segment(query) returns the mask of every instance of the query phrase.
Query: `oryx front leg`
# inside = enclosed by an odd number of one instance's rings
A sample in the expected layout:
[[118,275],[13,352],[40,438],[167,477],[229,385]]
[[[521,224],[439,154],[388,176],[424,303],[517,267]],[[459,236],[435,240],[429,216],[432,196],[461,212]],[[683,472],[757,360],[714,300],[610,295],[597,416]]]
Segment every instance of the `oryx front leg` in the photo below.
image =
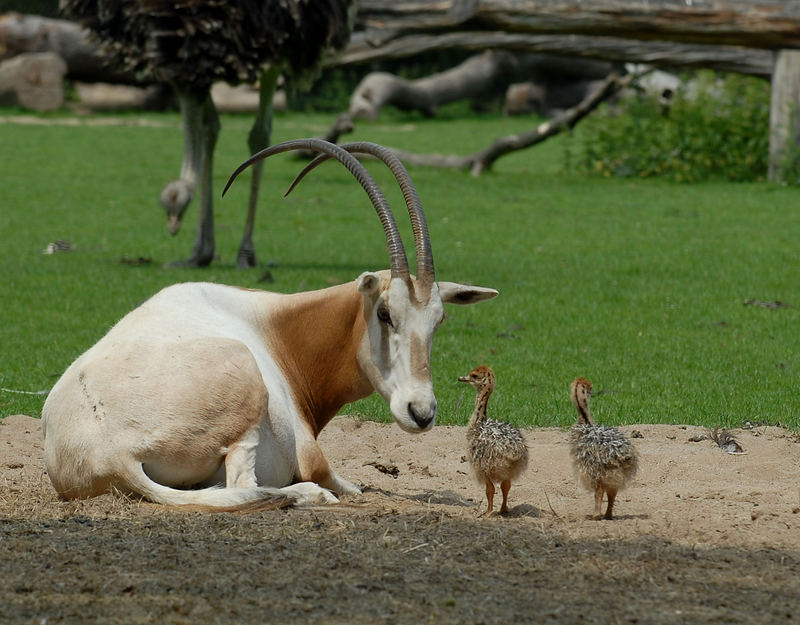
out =
[[299,455],[299,464],[298,471],[300,480],[313,482],[340,495],[359,495],[362,491],[358,486],[344,479],[331,469],[316,440],[312,439],[305,442]]
[[322,485],[331,490],[341,495],[358,495],[362,493],[362,489],[355,484],[341,477],[334,471],[330,468],[327,480]]

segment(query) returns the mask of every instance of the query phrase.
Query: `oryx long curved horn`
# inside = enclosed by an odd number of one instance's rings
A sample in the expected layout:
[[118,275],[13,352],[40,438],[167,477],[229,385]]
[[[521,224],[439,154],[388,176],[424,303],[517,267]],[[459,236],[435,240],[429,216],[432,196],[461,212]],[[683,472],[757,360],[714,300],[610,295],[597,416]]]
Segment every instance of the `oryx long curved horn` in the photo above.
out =
[[[341,148],[351,153],[367,153],[377,158],[386,164],[392,172],[401,188],[408,210],[413,230],[417,260],[417,273],[418,283],[423,287],[423,291],[427,292],[435,280],[435,270],[429,233],[423,207],[409,174],[399,158],[390,150],[378,144],[371,142],[354,142],[340,145]],[[330,158],[327,154],[321,154],[305,167],[296,177],[284,195],[288,195],[305,176],[318,166]]]
[[390,255],[392,277],[399,276],[405,277],[409,275],[408,261],[398,228],[389,204],[375,181],[363,165],[347,151],[337,145],[319,138],[311,138],[287,141],[267,148],[258,152],[242,163],[231,175],[223,191],[223,197],[234,180],[244,169],[256,162],[278,153],[294,150],[311,150],[320,152],[339,161],[352,173],[367,193],[379,217],[384,230]]

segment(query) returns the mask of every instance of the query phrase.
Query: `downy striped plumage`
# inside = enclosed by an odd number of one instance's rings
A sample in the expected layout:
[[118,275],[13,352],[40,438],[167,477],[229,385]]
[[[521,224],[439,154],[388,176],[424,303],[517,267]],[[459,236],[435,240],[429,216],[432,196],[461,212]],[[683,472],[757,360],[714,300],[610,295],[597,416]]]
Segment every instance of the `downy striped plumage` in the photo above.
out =
[[476,389],[476,403],[467,428],[467,456],[476,480],[485,484],[488,508],[487,513],[492,514],[495,489],[494,483],[500,483],[503,500],[500,511],[501,514],[508,512],[507,500],[512,480],[517,478],[525,469],[528,463],[528,449],[524,438],[519,430],[510,423],[495,420],[489,417],[487,410],[489,398],[495,387],[496,379],[492,369],[486,366],[479,366],[467,376],[459,377],[459,381],[468,383]]
[[589,404],[592,388],[591,382],[585,378],[578,377],[571,384],[571,398],[578,413],[578,420],[570,432],[570,445],[573,461],[583,485],[595,493],[595,519],[600,519],[603,496],[607,495],[608,503],[604,519],[613,519],[613,506],[618,491],[625,487],[636,472],[638,465],[638,456],[632,444],[617,428],[594,424],[591,419]]

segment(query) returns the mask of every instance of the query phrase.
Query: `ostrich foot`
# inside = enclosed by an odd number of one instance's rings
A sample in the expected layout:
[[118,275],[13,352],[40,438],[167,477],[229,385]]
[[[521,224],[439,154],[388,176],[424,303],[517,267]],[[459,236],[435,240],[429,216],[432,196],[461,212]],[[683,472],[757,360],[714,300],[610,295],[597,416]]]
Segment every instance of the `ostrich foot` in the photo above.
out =
[[249,269],[257,266],[257,261],[254,249],[251,248],[241,247],[238,252],[237,259],[237,269]]
[[194,253],[192,256],[185,260],[179,260],[165,263],[164,268],[199,268],[208,266],[215,258],[214,254],[200,254]]

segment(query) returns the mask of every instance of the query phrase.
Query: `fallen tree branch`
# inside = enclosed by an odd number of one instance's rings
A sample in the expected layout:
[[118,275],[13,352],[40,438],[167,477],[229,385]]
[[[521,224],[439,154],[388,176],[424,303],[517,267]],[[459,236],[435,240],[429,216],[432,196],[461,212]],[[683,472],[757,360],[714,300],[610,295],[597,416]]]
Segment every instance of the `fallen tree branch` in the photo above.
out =
[[778,0],[603,0],[436,0],[361,0],[357,16],[356,31],[364,31],[372,45],[384,45],[390,40],[412,34],[434,34],[467,30],[500,31],[533,34],[588,34],[632,39],[674,41],[771,49],[800,48],[800,4]]
[[[386,72],[373,72],[364,77],[354,90],[350,100],[349,113],[352,117],[376,120],[382,107],[388,103],[402,110],[417,110],[429,117],[433,117],[438,107],[451,102],[480,96],[485,97],[494,92],[499,92],[520,73],[519,66],[527,66],[524,58],[528,55],[516,55],[503,51],[487,50],[471,57],[453,68],[411,81]],[[525,79],[530,75],[525,71]]]
[[[358,118],[376,120],[382,107],[388,103],[402,110],[417,110],[428,116],[434,116],[438,106],[462,99],[476,99],[491,97],[492,93],[499,95],[510,84],[522,80],[526,81],[537,78],[545,84],[549,80],[568,81],[574,84],[604,79],[616,68],[613,64],[599,60],[566,58],[554,55],[532,54],[513,54],[507,51],[490,49],[469,58],[453,68],[411,81],[386,72],[373,72],[364,77],[351,96],[348,111],[340,115],[326,134],[325,139],[336,143],[340,136],[353,130],[354,120]],[[568,106],[581,98],[581,93],[570,102],[560,106]]]
[[574,34],[536,34],[513,32],[465,31],[434,34],[408,34],[377,44],[364,32],[354,33],[345,51],[326,60],[325,67],[336,67],[410,58],[422,54],[447,50],[481,51],[489,49],[521,53],[554,54],[570,58],[600,59],[610,61],[640,63],[666,68],[696,69],[703,68],[770,78],[774,61],[772,51],[729,45],[716,45],[650,40],[646,41],[616,37],[603,37]]
[[393,150],[401,160],[407,164],[440,168],[470,170],[471,174],[476,177],[491,168],[495,161],[506,154],[533,146],[567,129],[571,129],[581,120],[597,108],[599,104],[608,99],[648,72],[621,76],[613,73],[576,106],[566,110],[552,119],[541,124],[534,129],[521,133],[498,138],[489,146],[471,155],[461,157],[457,156],[433,154],[421,155],[400,150]]

